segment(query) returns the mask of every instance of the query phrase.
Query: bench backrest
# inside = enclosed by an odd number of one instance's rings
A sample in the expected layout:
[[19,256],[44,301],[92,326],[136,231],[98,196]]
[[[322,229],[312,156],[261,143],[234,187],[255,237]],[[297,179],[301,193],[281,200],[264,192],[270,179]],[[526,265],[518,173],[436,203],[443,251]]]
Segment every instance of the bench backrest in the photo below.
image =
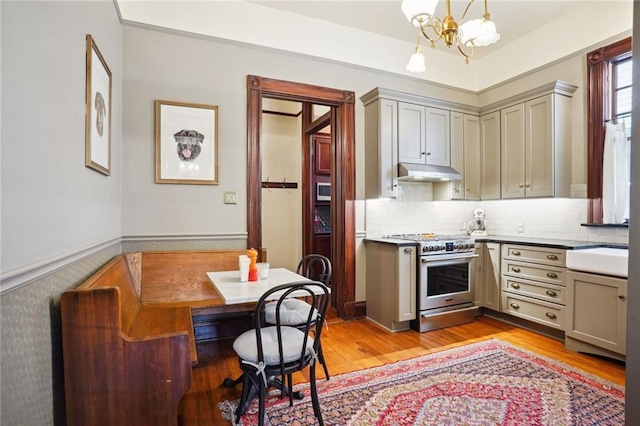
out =
[[121,322],[120,326],[121,330],[124,334],[128,334],[139,310],[140,304],[140,299],[138,294],[135,289],[134,284],[129,269],[128,263],[124,255],[118,255],[82,285],[78,290],[86,290],[110,287],[116,287],[119,289],[120,313]]

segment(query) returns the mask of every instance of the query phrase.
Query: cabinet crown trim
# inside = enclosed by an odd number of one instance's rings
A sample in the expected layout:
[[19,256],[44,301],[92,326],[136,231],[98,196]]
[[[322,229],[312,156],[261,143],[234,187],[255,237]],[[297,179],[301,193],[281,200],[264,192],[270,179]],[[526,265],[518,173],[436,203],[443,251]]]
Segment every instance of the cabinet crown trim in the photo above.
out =
[[478,115],[480,110],[478,107],[451,101],[448,101],[435,98],[388,89],[376,87],[359,98],[365,106],[381,98],[402,102],[407,102],[424,106],[438,108],[456,112],[460,112],[469,114]]
[[493,103],[480,108],[480,115],[484,115],[490,113],[509,107],[516,104],[521,103],[549,94],[558,94],[572,98],[574,93],[578,87],[569,83],[558,80],[530,90]]

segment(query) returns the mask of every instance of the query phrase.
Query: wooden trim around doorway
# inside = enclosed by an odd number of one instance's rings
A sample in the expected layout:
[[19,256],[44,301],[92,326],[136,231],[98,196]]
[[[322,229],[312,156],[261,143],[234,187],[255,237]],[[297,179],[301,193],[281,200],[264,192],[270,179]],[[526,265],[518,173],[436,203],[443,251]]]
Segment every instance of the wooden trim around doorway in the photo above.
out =
[[335,206],[332,210],[332,247],[333,267],[332,290],[336,298],[335,306],[337,315],[342,318],[351,319],[356,316],[355,291],[355,108],[355,92],[346,91],[249,75],[247,79],[247,196],[248,200],[247,215],[248,246],[253,247],[262,247],[262,232],[261,165],[260,150],[262,115],[262,98],[268,98],[311,103],[330,106],[335,129],[332,129],[334,144],[332,148],[331,169],[336,172],[331,175],[332,190],[331,197]]

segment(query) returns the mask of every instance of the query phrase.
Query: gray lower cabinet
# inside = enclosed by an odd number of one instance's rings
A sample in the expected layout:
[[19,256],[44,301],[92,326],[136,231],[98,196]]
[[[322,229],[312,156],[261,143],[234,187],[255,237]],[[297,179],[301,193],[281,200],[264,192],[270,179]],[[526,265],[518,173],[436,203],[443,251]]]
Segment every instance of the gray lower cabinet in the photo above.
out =
[[411,320],[416,319],[416,280],[417,268],[416,263],[417,255],[417,246],[406,246],[366,241],[366,251],[367,275],[366,291],[367,317],[391,331],[409,330]]
[[579,272],[569,271],[567,275],[567,316],[566,321],[565,344],[568,349],[623,359],[626,351],[627,279],[599,275]]
[[565,284],[566,278],[565,249],[505,244],[502,247],[502,257],[501,264],[502,280],[501,311],[508,314],[564,331],[565,327],[566,289]]
[[474,300],[476,305],[498,311],[500,311],[500,243],[476,243],[476,253],[480,256],[473,261],[475,262],[472,271],[474,275]]

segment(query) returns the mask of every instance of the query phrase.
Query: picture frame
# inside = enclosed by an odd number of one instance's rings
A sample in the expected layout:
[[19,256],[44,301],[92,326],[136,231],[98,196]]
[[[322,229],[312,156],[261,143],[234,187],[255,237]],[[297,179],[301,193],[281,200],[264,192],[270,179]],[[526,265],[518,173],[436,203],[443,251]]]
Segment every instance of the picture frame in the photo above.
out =
[[86,34],[86,67],[85,116],[85,166],[110,177],[111,167],[111,144],[112,90],[112,74],[104,58],[91,34]]
[[155,100],[155,183],[180,184],[218,185],[218,106],[192,103],[188,103],[160,100]]

